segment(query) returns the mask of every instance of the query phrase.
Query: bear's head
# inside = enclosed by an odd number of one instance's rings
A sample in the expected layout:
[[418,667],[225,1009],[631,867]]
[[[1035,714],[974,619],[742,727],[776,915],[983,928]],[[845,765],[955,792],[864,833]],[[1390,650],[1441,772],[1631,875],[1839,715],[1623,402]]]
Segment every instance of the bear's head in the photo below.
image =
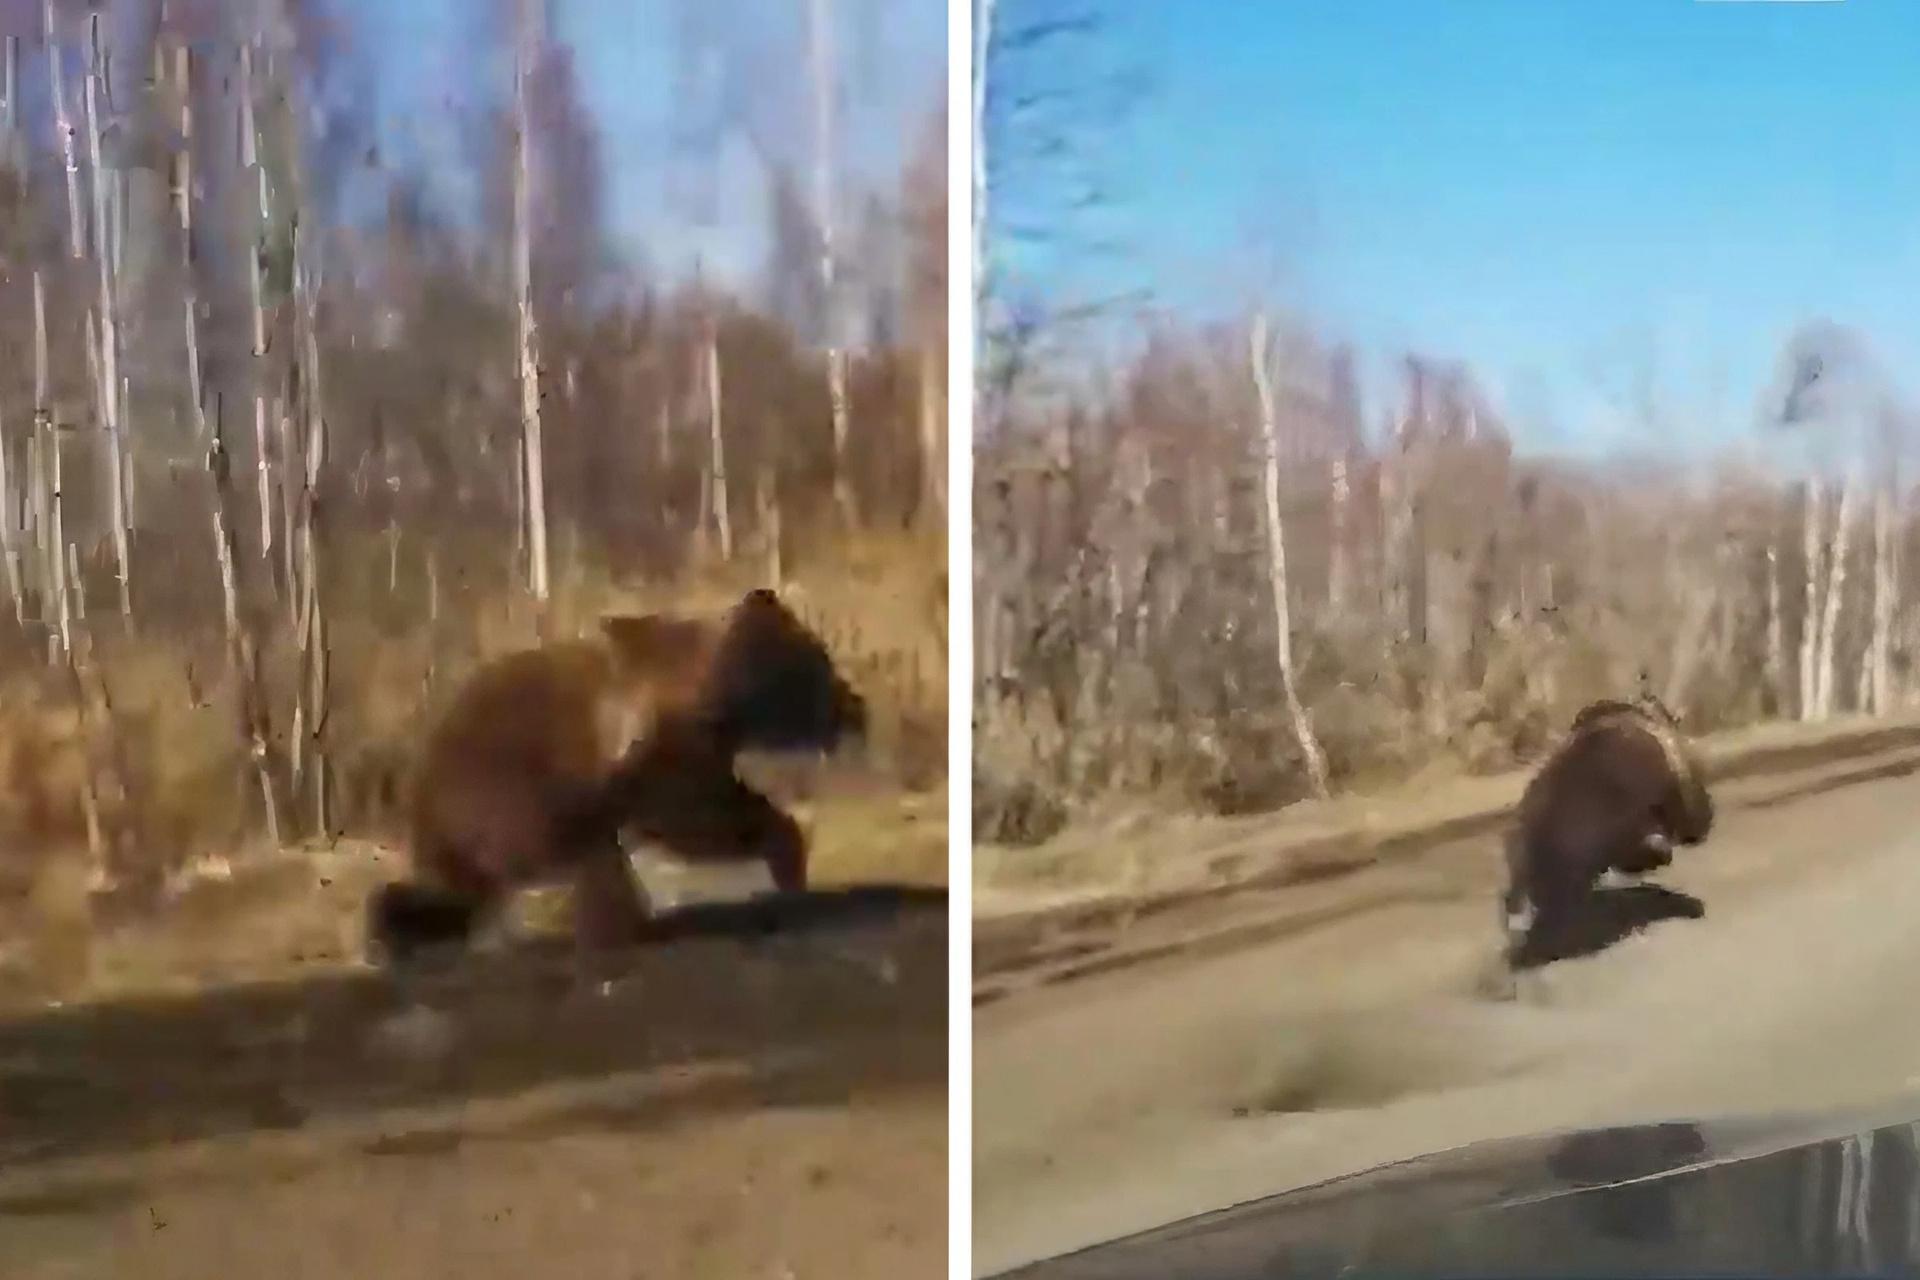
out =
[[822,640],[769,589],[750,591],[729,613],[708,662],[700,700],[726,738],[746,749],[832,751],[843,739],[863,739],[867,728],[867,703],[840,675]]
[[758,589],[748,593],[719,621],[689,620],[661,616],[607,617],[601,625],[627,670],[643,684],[656,687],[663,700],[690,712],[701,732],[712,734],[725,753],[743,749],[831,751],[844,740],[864,738],[867,726],[866,702],[841,676],[822,641],[770,590]]
[[1634,700],[1599,700],[1581,709],[1574,718],[1572,732],[1628,730],[1646,733],[1658,743],[1669,767],[1670,801],[1661,807],[1673,840],[1683,845],[1698,845],[1709,836],[1715,816],[1704,762],[1680,729],[1677,717],[1652,693],[1644,690]]

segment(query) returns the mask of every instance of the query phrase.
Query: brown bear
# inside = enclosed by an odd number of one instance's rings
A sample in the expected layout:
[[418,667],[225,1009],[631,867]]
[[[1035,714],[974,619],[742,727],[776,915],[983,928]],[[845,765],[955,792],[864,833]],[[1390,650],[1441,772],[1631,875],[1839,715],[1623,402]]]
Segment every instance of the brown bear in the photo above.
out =
[[866,730],[866,703],[837,672],[822,642],[769,590],[752,591],[720,619],[694,619],[655,615],[605,618],[597,636],[508,655],[485,665],[469,679],[427,738],[411,801],[412,881],[382,886],[369,901],[368,933],[373,949],[396,961],[429,944],[465,942],[478,922],[518,888],[565,877],[573,883],[575,936],[583,948],[615,946],[639,940],[649,909],[619,837],[625,829],[691,859],[760,859],[781,891],[800,891],[806,884],[805,841],[793,819],[734,775],[735,757],[745,749],[826,751]]
[[[1656,699],[1644,696],[1635,703],[1607,699],[1587,706],[1576,715],[1568,736],[1527,785],[1506,840],[1508,883],[1502,898],[1510,961],[1560,950],[1565,939],[1579,929],[1599,880],[1610,871],[1638,877],[1670,864],[1675,845],[1697,845],[1709,836],[1715,814],[1702,763],[1681,735],[1676,720]],[[1694,905],[1678,913],[1698,916],[1697,900],[1686,899]]]

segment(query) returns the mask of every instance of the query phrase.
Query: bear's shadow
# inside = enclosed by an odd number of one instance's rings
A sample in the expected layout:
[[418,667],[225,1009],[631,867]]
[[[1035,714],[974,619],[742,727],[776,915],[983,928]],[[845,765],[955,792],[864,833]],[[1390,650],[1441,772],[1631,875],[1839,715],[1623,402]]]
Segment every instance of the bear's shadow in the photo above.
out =
[[[695,939],[730,939],[749,942],[775,934],[801,935],[943,912],[949,895],[943,888],[881,884],[861,884],[827,889],[759,893],[748,897],[682,903],[657,909],[647,923],[645,934],[627,954],[639,954],[650,948]],[[498,953],[546,961],[574,955],[572,935],[564,931],[516,937],[500,946]],[[473,963],[473,955],[463,945],[448,945],[424,950],[419,961],[384,968],[397,972],[435,973]]]
[[[0,1162],[10,1166],[363,1116],[383,1129],[401,1109],[507,1097],[562,1083],[618,1086],[590,1096],[570,1124],[675,1124],[700,1111],[763,1107],[773,1101],[844,1106],[850,1098],[944,1090],[946,1077],[946,892],[938,889],[876,884],[676,907],[662,912],[647,943],[609,956],[615,982],[586,983],[570,936],[533,937],[403,972],[328,964],[283,978],[9,1011],[0,1016]],[[652,1105],[622,1079],[675,1080],[694,1067],[725,1069],[711,1084],[668,1090],[679,1103]],[[416,1045],[406,1029],[431,1023],[434,1033]],[[778,949],[754,945],[768,935],[792,940]],[[746,945],[711,946],[693,940],[732,938]],[[0,1194],[0,1234],[11,1208]]]
[[1582,912],[1553,930],[1531,929],[1510,955],[1509,965],[1516,970],[1532,969],[1557,961],[1594,955],[1653,924],[1670,919],[1703,919],[1706,912],[1704,901],[1693,895],[1650,882],[1619,887],[1599,887],[1593,890]]

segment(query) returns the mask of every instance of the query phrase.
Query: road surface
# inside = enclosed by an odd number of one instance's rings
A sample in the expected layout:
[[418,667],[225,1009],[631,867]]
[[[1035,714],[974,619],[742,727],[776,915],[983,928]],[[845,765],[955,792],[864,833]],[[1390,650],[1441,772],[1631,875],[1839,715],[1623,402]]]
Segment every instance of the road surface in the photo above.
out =
[[1716,790],[1722,819],[1707,845],[1684,851],[1662,881],[1706,900],[1706,919],[1663,921],[1591,957],[1555,964],[1497,995],[1499,855],[1492,838],[1457,842],[1288,893],[1360,904],[1315,926],[1228,953],[1174,959],[1017,994],[977,1009],[975,1032],[975,1272],[981,1275],[1231,1203],[1483,1139],[1598,1123],[1879,1104],[1920,1087],[1920,764],[1912,753],[1861,766],[1745,780]]
[[298,981],[227,988],[181,998],[57,1009],[0,1023],[0,1274],[14,1280],[60,1277],[391,1276],[477,1280],[547,1274],[589,1277],[937,1277],[946,1267],[945,894],[756,934],[762,921],[717,910],[688,935],[638,950],[609,990],[578,982],[569,956],[523,950],[473,957],[454,973],[401,990],[383,976],[340,968]]

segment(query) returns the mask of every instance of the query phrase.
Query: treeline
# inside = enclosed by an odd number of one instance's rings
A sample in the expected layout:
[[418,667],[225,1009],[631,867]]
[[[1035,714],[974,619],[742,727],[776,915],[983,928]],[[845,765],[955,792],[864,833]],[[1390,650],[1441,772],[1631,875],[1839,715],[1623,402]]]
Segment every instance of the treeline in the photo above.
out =
[[[41,850],[85,844],[102,883],[140,881],[194,851],[379,829],[390,818],[419,719],[450,678],[491,647],[576,626],[585,610],[694,582],[804,581],[853,555],[910,560],[932,576],[945,555],[945,124],[930,115],[889,183],[836,189],[837,170],[812,174],[829,203],[808,203],[791,160],[767,160],[767,260],[751,281],[647,270],[607,227],[605,142],[541,0],[474,6],[474,102],[456,122],[476,198],[463,205],[428,160],[387,153],[372,112],[375,71],[341,7],[322,0],[125,0],[103,7],[6,0],[0,199],[0,514],[10,620],[0,624],[0,822],[20,864]],[[893,635],[868,642],[883,706],[924,720],[938,672],[906,667]],[[857,650],[857,609],[822,624]],[[796,55],[795,77],[841,74]],[[863,211],[836,235],[832,209]]]
[[1826,465],[1686,467],[1661,458],[1589,464],[1526,454],[1465,366],[1410,356],[1385,404],[1365,404],[1350,349],[1258,318],[1207,329],[1164,326],[1132,360],[1046,399],[1011,386],[981,438],[977,466],[976,821],[985,840],[1044,839],[1079,801],[1159,792],[1172,803],[1221,812],[1263,811],[1317,794],[1386,783],[1432,768],[1493,772],[1533,758],[1589,699],[1648,690],[1663,698],[1695,733],[1765,719],[1889,712],[1912,703],[1917,652],[1913,504],[1895,476],[1903,415],[1862,352],[1820,327],[1789,338],[1747,457],[1826,460]]

